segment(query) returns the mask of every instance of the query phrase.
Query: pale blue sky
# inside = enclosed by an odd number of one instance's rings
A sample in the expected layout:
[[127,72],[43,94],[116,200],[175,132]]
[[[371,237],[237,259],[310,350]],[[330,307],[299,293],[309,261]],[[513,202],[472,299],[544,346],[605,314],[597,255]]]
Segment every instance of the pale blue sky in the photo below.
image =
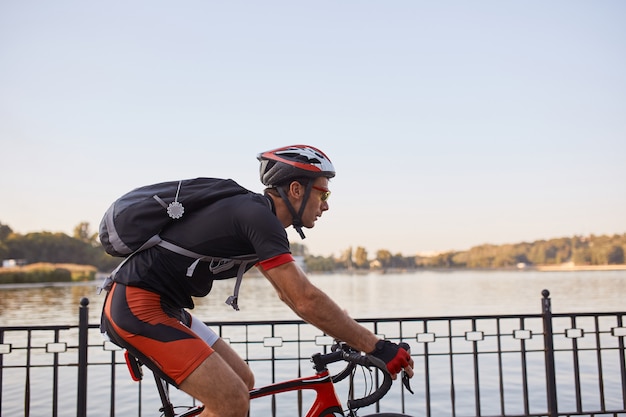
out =
[[464,249],[483,243],[499,244],[575,235],[626,233],[626,1],[227,1],[105,1],[0,1],[0,9],[0,221],[21,233],[44,230],[71,233],[77,223],[87,220],[95,231],[104,211],[116,197],[137,186],[160,181],[201,176],[230,177],[259,192],[257,152],[302,142],[324,149],[337,167],[330,207],[304,242],[314,255],[336,254],[350,246],[365,246],[373,255],[378,248],[404,253]]

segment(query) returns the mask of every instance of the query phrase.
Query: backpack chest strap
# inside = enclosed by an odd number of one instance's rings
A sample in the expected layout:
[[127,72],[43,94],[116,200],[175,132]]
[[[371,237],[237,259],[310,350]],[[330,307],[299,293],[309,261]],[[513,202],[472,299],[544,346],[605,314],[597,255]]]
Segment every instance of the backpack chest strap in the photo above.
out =
[[200,262],[209,262],[209,272],[216,274],[231,269],[234,265],[239,264],[237,272],[235,285],[233,295],[229,296],[225,303],[229,305],[238,311],[238,299],[239,291],[244,274],[246,270],[247,266],[258,261],[257,255],[244,255],[227,258],[216,257],[199,254],[169,242],[162,240],[156,245],[175,253],[191,258],[196,260],[187,268],[186,277],[192,277],[195,269]]

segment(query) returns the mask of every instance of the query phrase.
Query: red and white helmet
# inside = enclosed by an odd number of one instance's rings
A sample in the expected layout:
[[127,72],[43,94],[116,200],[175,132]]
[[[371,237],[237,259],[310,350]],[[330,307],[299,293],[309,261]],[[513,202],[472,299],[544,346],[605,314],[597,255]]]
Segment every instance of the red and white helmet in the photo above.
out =
[[335,176],[335,170],[333,165],[329,158],[320,150],[314,147],[306,145],[292,145],[264,152],[258,155],[257,158],[261,163],[260,168],[260,179],[263,184],[268,187],[273,187],[284,185],[290,181],[300,178],[309,178],[326,177],[331,178]]

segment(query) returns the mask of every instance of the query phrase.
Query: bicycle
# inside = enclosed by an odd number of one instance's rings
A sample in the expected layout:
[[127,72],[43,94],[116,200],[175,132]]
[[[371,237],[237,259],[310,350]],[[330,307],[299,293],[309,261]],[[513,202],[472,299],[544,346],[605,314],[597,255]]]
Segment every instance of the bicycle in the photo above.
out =
[[[391,387],[392,379],[383,361],[370,355],[365,355],[343,343],[339,342],[331,347],[331,352],[326,354],[316,353],[311,358],[315,375],[293,379],[250,390],[250,400],[291,391],[313,390],[317,393],[315,399],[305,417],[357,417],[357,410],[377,402],[385,396]],[[353,377],[357,365],[370,370],[373,367],[379,370],[383,376],[383,381],[378,388],[363,398],[346,400],[347,410],[342,409],[334,384],[348,377]],[[204,407],[199,405],[187,407],[173,407],[169,397],[169,386],[162,378],[154,374],[156,384],[162,404],[160,411],[162,417],[194,417],[201,413]],[[142,364],[126,350],[125,359],[133,380],[138,381],[142,379],[143,375],[141,368]],[[347,362],[346,367],[335,375],[331,375],[327,365],[342,361]],[[375,413],[363,417],[411,417],[404,414],[392,413]],[[402,383],[409,392],[414,393],[411,389],[408,376],[402,371]],[[177,408],[186,409],[180,414],[175,413]]]

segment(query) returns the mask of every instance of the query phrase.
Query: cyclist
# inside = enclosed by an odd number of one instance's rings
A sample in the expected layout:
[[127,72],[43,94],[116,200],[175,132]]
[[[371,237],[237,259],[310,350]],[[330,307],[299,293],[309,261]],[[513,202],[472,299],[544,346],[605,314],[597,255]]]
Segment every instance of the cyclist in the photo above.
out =
[[[379,339],[370,331],[353,320],[327,295],[311,283],[292,257],[285,228],[291,225],[304,237],[302,228],[312,228],[319,217],[328,209],[329,179],[335,176],[334,166],[323,152],[311,146],[294,145],[259,153],[261,182],[266,186],[264,194],[248,193],[224,198],[194,212],[162,231],[161,238],[196,252],[226,257],[255,253],[258,258],[257,267],[274,286],[280,299],[303,319],[331,336],[344,341],[357,349],[371,353],[384,361],[393,376],[404,369],[409,376],[413,375],[413,363],[406,346]],[[254,385],[254,377],[249,367],[225,341],[186,310],[193,308],[192,296],[207,296],[214,280],[235,276],[230,270],[212,274],[208,268],[196,267],[191,278],[184,274],[190,259],[158,246],[134,254],[119,270],[103,304],[102,331],[115,343],[125,348],[167,381],[202,402],[205,408],[201,416],[245,417],[249,407],[249,391]]]

